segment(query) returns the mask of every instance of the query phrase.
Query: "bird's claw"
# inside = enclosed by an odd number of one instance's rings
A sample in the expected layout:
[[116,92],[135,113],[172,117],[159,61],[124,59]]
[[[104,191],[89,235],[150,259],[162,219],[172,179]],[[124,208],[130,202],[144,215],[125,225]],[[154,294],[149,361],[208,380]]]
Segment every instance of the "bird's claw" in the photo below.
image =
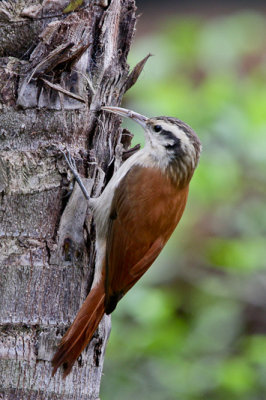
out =
[[81,189],[83,193],[87,200],[91,199],[90,198],[88,193],[77,170],[76,163],[74,159],[71,155],[68,149],[67,152],[61,150],[68,165],[75,178]]
[[68,149],[67,152],[61,150],[62,154],[63,154],[66,161],[70,169],[74,175],[75,177],[78,173],[75,160],[71,155]]

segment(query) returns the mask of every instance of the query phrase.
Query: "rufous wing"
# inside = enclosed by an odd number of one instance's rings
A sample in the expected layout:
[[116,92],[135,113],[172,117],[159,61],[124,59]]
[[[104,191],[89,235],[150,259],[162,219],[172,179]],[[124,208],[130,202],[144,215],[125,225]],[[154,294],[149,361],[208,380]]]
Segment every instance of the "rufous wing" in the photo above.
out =
[[123,179],[116,190],[111,209],[107,243],[105,293],[105,312],[109,315],[115,308],[117,303],[123,296],[138,280],[147,270],[157,257],[175,228],[183,213],[187,200],[188,186],[179,190],[159,169],[134,166]]

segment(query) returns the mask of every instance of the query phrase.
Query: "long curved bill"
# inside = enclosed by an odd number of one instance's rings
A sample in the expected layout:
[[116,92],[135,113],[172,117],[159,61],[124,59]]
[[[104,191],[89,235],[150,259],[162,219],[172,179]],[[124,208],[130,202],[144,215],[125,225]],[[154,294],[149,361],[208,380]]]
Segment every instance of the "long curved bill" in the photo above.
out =
[[129,118],[133,120],[139,124],[144,128],[146,127],[146,122],[148,119],[147,117],[130,110],[124,108],[109,106],[105,106],[101,107],[101,109],[106,111],[109,112],[120,115],[120,116]]

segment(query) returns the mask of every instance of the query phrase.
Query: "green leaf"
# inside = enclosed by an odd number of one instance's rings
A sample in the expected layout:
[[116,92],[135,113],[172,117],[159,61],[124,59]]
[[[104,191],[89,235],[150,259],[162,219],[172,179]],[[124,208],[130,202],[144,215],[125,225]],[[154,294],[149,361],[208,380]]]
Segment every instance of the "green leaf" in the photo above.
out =
[[253,368],[247,362],[244,358],[236,358],[226,361],[221,369],[220,377],[221,387],[229,391],[239,395],[244,394],[249,391],[253,389],[255,381],[255,373]]

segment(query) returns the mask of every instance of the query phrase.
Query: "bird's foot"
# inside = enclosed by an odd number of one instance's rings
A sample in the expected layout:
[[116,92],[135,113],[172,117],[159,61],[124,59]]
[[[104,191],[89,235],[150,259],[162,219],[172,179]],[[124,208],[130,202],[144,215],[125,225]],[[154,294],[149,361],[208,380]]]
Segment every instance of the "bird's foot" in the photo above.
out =
[[68,165],[75,178],[81,189],[86,199],[89,200],[90,198],[90,197],[85,187],[79,174],[77,170],[76,163],[74,159],[71,155],[69,151],[69,150],[66,152],[61,150]]

